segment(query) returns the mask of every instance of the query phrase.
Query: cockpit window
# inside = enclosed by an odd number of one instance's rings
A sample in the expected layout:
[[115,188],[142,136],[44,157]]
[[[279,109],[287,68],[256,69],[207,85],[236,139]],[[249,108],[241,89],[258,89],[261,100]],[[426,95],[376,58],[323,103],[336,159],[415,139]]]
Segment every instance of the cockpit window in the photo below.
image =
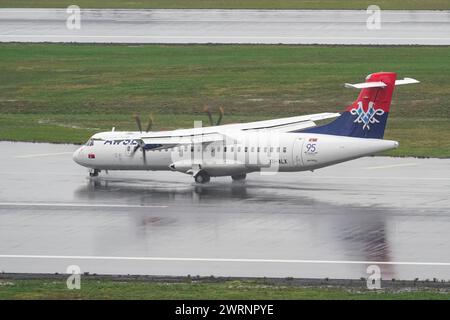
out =
[[85,146],[93,146],[94,145],[94,141],[91,139],[89,139],[85,144]]

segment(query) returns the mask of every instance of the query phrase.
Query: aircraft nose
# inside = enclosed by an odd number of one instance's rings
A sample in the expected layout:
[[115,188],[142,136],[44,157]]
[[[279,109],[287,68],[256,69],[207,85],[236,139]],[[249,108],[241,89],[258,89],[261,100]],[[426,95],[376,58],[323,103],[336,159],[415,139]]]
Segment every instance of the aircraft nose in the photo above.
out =
[[77,163],[77,164],[81,164],[80,161],[80,156],[81,148],[78,148],[73,154],[73,161]]

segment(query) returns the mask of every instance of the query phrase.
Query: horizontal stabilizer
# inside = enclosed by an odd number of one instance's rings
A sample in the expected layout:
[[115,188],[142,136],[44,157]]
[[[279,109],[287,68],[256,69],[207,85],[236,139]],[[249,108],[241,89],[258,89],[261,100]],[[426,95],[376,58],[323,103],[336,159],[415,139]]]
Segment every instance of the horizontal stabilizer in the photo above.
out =
[[396,80],[395,83],[396,87],[397,85],[414,84],[419,83],[421,82],[417,80],[412,78],[405,78],[401,80]]
[[[384,82],[380,81],[376,82],[369,82],[359,83],[355,84],[345,83],[345,87],[348,88],[360,89],[371,88],[383,88],[387,86]],[[405,79],[395,81],[395,85],[402,85],[420,83],[418,80],[410,78],[403,78]]]
[[367,88],[386,87],[386,85],[384,82],[378,81],[380,82],[369,82],[359,83],[355,84],[345,83],[345,87],[347,88],[362,89]]

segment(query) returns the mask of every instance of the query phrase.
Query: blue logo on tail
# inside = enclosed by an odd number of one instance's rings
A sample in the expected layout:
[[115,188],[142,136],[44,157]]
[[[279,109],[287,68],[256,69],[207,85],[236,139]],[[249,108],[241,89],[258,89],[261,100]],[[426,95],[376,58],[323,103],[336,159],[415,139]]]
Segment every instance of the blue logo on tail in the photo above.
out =
[[366,130],[370,130],[370,124],[379,123],[379,122],[380,121],[375,118],[376,115],[383,115],[385,112],[381,109],[375,109],[374,106],[374,102],[369,102],[369,106],[367,112],[363,110],[363,105],[362,101],[358,101],[358,108],[354,108],[349,111],[353,115],[357,115],[357,117],[354,121],[354,123],[363,123],[363,130],[368,129]]
[[382,139],[384,135],[385,128],[389,112],[383,110],[383,109],[375,107],[375,102],[368,102],[367,111],[364,110],[362,101],[358,101],[357,103],[341,114],[342,115],[333,121],[327,124],[320,126],[305,129],[301,129],[293,132],[299,132],[325,134],[343,136]]

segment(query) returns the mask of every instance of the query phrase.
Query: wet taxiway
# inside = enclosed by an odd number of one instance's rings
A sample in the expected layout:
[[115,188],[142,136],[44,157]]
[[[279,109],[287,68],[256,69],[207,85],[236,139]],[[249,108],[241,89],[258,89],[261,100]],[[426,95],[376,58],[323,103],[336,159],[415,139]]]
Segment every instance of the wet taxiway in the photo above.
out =
[[374,264],[380,266],[383,278],[410,279],[450,279],[450,160],[374,157],[361,159],[312,172],[276,174],[272,176],[251,174],[245,183],[232,183],[229,178],[215,178],[207,185],[197,186],[190,176],[169,172],[111,172],[94,179],[88,179],[86,170],[76,165],[70,156],[77,146],[24,143],[0,142],[0,272],[64,273],[69,265],[78,265],[83,272],[108,274],[194,275],[323,278],[354,278],[367,277],[366,268]]

